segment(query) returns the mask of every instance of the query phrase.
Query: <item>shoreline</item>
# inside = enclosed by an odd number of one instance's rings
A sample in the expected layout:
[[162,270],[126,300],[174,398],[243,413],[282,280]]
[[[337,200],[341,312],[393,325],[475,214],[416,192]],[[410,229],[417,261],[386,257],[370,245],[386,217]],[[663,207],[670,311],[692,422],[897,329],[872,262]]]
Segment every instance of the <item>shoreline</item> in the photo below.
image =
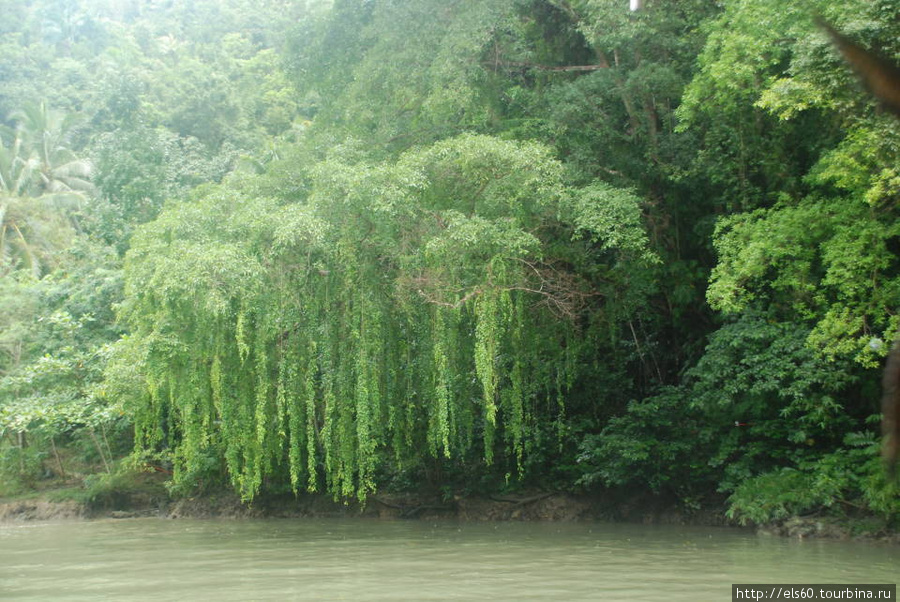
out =
[[739,526],[716,510],[679,511],[663,503],[615,503],[597,496],[577,495],[561,492],[534,491],[507,495],[454,496],[450,499],[411,493],[380,493],[370,495],[364,504],[356,500],[337,501],[327,495],[311,493],[261,496],[250,503],[244,503],[233,493],[226,491],[181,498],[171,498],[163,491],[118,492],[114,495],[90,501],[75,499],[75,495],[60,495],[60,490],[48,490],[20,498],[0,499],[0,523],[51,520],[146,517],[170,519],[189,518],[231,518],[235,519],[333,517],[352,517],[413,520],[439,518],[467,521],[519,521],[554,522],[599,521],[656,524],[677,524],[703,526]]
[[722,512],[704,510],[685,513],[672,508],[647,504],[611,504],[598,497],[584,496],[553,492],[539,492],[528,495],[455,497],[448,501],[421,495],[383,493],[370,496],[365,505],[355,501],[344,503],[321,494],[310,494],[263,497],[248,505],[229,492],[177,499],[143,493],[117,497],[113,503],[93,504],[75,500],[51,500],[48,492],[25,499],[0,500],[0,524],[82,520],[153,518],[164,520],[191,519],[233,519],[366,518],[376,520],[458,520],[464,522],[593,522],[720,527],[732,529],[754,529],[759,535],[803,539],[856,540],[900,545],[900,533],[861,530],[850,523],[831,517],[794,517],[772,525],[742,526],[726,518]]

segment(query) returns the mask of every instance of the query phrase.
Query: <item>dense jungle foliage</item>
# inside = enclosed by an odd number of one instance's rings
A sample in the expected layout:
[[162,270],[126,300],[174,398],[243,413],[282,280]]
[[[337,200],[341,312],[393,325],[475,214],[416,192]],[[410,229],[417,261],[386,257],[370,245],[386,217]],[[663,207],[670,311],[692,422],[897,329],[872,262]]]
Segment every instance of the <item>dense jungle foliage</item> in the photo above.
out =
[[894,0],[779,2],[772,0],[649,0],[634,14],[623,0],[348,0],[292,2],[233,0],[4,0],[0,36],[0,494],[132,467],[171,472],[171,491],[186,496],[230,485],[244,497],[309,490],[363,500],[378,489],[439,491],[448,496],[530,487],[657,499],[690,510],[726,499],[729,516],[744,522],[765,522],[811,511],[875,517],[887,526],[900,518],[900,492],[877,460],[880,366],[900,326],[900,125],[865,92],[815,21],[817,14],[860,44],[900,61],[900,12]]

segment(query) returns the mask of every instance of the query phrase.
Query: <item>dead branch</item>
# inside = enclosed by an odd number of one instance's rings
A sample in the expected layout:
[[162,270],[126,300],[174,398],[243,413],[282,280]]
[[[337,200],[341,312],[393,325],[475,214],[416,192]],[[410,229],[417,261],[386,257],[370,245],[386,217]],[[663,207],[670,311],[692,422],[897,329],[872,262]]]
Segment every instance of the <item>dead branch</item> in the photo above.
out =
[[492,67],[496,72],[499,68],[503,68],[511,70],[516,69],[531,69],[549,72],[589,72],[609,68],[609,64],[579,65],[552,66],[526,62],[512,61],[499,61],[483,62],[485,66]]
[[455,504],[423,504],[415,506],[408,506],[391,503],[374,496],[370,496],[371,499],[389,508],[398,510],[400,511],[399,518],[413,518],[425,510],[449,511],[457,509]]
[[555,491],[541,494],[524,498],[514,498],[495,496],[489,496],[489,499],[499,502],[510,503],[517,507],[528,505],[556,495]]

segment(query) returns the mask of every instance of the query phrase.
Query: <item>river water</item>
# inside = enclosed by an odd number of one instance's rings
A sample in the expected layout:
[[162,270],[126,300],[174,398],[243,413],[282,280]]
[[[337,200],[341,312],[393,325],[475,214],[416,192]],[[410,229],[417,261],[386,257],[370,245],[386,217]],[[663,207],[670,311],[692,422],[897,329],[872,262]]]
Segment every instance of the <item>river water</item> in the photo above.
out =
[[735,529],[583,523],[473,523],[350,519],[190,520],[133,519],[54,523],[0,524],[0,600],[74,601],[81,600],[213,601],[288,600],[601,600],[688,601],[731,600],[731,583],[896,583],[900,574],[900,548],[876,543],[783,539]]

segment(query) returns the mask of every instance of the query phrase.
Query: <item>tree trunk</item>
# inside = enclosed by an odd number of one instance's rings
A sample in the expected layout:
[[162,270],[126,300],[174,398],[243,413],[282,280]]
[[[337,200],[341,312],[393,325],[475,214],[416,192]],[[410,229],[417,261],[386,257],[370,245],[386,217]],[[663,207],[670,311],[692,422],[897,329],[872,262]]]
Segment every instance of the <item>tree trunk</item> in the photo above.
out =
[[51,436],[50,439],[52,450],[54,454],[56,461],[59,473],[60,478],[66,479],[66,476],[57,447],[55,444],[55,440],[53,436]]
[[882,417],[882,428],[883,440],[882,455],[889,474],[893,479],[895,475],[900,449],[900,337],[894,343],[887,359],[883,376]]
[[95,444],[95,446],[99,454],[107,472],[107,473],[111,474],[111,468],[109,463],[106,458],[106,456],[98,438],[93,428],[89,428],[89,432]]
[[17,434],[17,442],[19,449],[19,454],[20,474],[24,476],[26,472],[25,459],[25,450],[28,446],[26,435],[25,431],[18,431]]

